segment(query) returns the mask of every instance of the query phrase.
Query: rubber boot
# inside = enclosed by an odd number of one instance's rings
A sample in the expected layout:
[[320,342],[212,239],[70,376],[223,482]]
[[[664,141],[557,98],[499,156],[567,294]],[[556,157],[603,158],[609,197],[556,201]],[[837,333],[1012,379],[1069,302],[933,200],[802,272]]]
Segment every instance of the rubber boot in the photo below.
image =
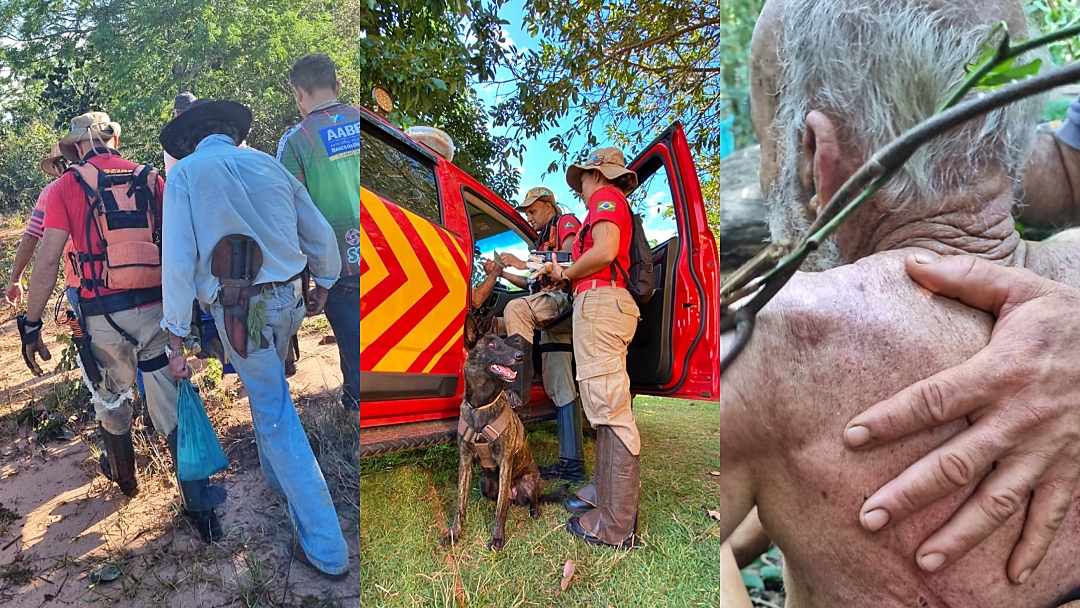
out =
[[542,479],[558,478],[568,481],[577,482],[585,480],[585,475],[579,402],[576,400],[557,408],[557,426],[560,457],[556,463],[539,469]]
[[104,445],[104,453],[100,456],[99,463],[101,471],[106,478],[118,484],[122,492],[129,497],[138,496],[139,490],[131,430],[122,435],[112,435],[99,425],[98,431]]
[[507,344],[522,353],[522,363],[510,367],[518,374],[509,388],[520,398],[520,407],[528,406],[531,391],[534,368],[532,356],[533,345],[529,340],[519,334],[515,334],[506,340]]
[[[220,520],[214,509],[225,501],[227,497],[227,493],[224,488],[210,484],[208,479],[193,481],[181,481],[177,478],[179,492],[183,508],[184,515],[193,523],[203,541],[209,543],[220,539],[223,535]],[[177,432],[175,428],[167,437],[167,442],[173,461],[175,469],[178,462],[177,455]]]
[[602,545],[620,548],[634,548],[636,544],[637,515],[640,490],[640,474],[638,457],[632,455],[610,426],[602,425],[597,428],[598,444],[597,468],[594,472],[594,481],[597,491],[597,507],[580,516],[571,517],[566,526],[569,532],[590,544]]

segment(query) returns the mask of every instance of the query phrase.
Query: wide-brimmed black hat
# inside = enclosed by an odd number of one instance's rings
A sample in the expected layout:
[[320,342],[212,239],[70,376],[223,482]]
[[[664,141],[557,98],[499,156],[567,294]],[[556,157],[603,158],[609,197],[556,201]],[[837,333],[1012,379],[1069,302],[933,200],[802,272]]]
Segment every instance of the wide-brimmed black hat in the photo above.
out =
[[219,120],[236,126],[239,131],[240,141],[244,141],[248,136],[252,123],[252,115],[250,110],[242,104],[233,101],[208,99],[204,98],[195,101],[184,111],[168,123],[160,133],[159,141],[165,151],[178,160],[188,155],[191,151],[179,149],[178,144],[180,137],[201,122],[209,120]]

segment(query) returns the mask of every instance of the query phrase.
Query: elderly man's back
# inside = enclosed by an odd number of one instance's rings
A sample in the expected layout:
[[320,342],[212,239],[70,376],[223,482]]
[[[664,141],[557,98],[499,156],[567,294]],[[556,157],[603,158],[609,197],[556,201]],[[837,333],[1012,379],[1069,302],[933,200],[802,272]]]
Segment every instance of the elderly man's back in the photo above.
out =
[[[922,290],[906,275],[902,250],[878,254],[826,272],[797,275],[760,314],[754,339],[724,377],[721,422],[721,457],[739,462],[751,479],[759,516],[768,533],[784,554],[789,607],[817,607],[1055,607],[1080,593],[1080,490],[1045,561],[1025,585],[1011,585],[1005,574],[1006,559],[1020,535],[1025,508],[967,556],[939,573],[927,574],[914,563],[915,548],[954,514],[987,472],[982,472],[970,486],[886,530],[873,535],[858,525],[862,502],[906,467],[968,425],[960,421],[869,452],[846,451],[841,438],[846,423],[858,413],[923,378],[967,360],[988,342],[993,322],[989,315]],[[1080,267],[1074,249],[1061,249],[1049,244],[1027,244],[1023,265],[1042,276],[1080,286]]]

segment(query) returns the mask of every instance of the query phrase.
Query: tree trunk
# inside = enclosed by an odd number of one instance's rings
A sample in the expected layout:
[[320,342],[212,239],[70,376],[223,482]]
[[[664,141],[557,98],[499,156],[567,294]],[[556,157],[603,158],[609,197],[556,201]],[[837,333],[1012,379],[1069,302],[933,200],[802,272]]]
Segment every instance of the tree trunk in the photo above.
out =
[[766,220],[765,200],[760,188],[759,176],[760,146],[756,145],[738,151],[720,162],[720,268],[722,273],[733,271],[757,254],[769,241],[770,236]]

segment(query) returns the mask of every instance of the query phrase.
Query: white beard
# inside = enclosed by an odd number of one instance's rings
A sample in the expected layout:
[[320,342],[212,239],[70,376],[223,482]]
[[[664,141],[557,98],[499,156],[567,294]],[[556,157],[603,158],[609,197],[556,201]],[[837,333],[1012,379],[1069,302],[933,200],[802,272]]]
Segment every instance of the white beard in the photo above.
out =
[[[802,188],[797,175],[797,158],[793,155],[786,155],[779,175],[773,185],[766,201],[768,212],[767,220],[773,242],[786,240],[794,246],[809,232],[810,224],[800,211],[809,203],[811,196]],[[840,254],[834,238],[831,236],[822,243],[818,249],[807,256],[800,269],[804,271],[815,272],[827,270],[845,264]]]

